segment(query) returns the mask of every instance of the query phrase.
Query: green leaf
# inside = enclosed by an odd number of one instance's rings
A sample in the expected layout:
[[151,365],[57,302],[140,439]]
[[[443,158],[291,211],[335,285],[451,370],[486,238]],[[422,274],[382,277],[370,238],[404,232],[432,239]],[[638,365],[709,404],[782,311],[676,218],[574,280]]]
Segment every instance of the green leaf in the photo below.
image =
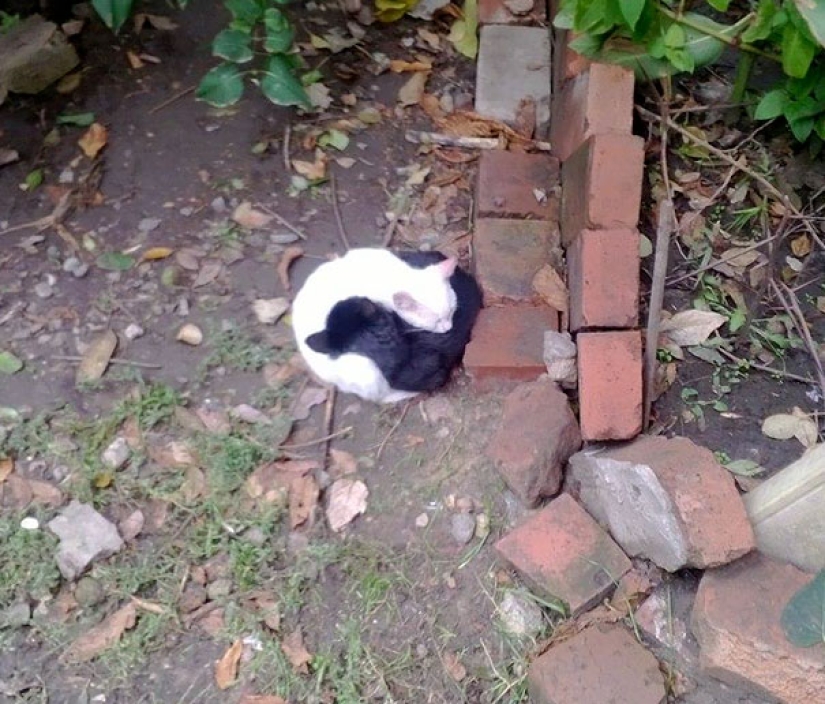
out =
[[664,38],[665,45],[669,48],[679,49],[685,46],[687,40],[687,36],[684,28],[679,23],[672,23],[665,33]]
[[11,375],[21,371],[24,365],[23,361],[10,352],[6,351],[0,351],[0,374]]
[[131,268],[135,262],[134,258],[126,254],[119,252],[107,252],[97,257],[96,261],[96,265],[101,269],[112,271],[125,271]]
[[806,23],[812,35],[821,46],[825,47],[825,4],[820,0],[793,0],[796,8]]
[[455,21],[452,26],[448,37],[449,41],[453,44],[457,51],[466,57],[474,60],[478,52],[478,21],[477,0],[465,0],[463,8],[463,18]]
[[760,0],[756,14],[750,25],[742,35],[742,41],[749,44],[767,39],[770,35],[774,28],[774,20],[777,15],[778,7],[775,0]]
[[763,467],[753,460],[747,459],[740,459],[738,460],[733,460],[724,464],[726,469],[735,474],[742,476],[754,476],[765,471]]
[[335,129],[332,129],[318,137],[318,145],[322,147],[330,146],[339,151],[343,151],[349,145],[350,139],[346,134],[339,130]]
[[815,123],[815,119],[806,116],[805,118],[795,119],[788,118],[788,124],[797,141],[802,142],[806,141],[813,130]]
[[285,14],[276,8],[269,8],[264,15],[264,22],[266,31],[266,35],[264,43],[264,48],[267,52],[276,54],[285,53],[291,48],[294,37],[294,30]]
[[305,73],[301,77],[301,82],[303,86],[308,86],[319,82],[323,79],[323,75],[320,70],[314,69]]
[[630,29],[634,29],[641,15],[645,5],[646,0],[618,0],[621,12]]
[[782,64],[784,72],[789,76],[800,78],[806,75],[817,49],[816,45],[809,41],[800,30],[790,23],[785,26],[782,42]]
[[238,68],[232,64],[224,63],[210,70],[202,79],[196,91],[196,98],[217,107],[226,107],[235,103],[241,98],[244,88],[242,74]]
[[821,570],[812,581],[798,591],[790,600],[783,610],[781,617],[781,624],[788,640],[797,647],[812,647],[825,642],[825,570]]
[[270,57],[260,82],[260,86],[263,93],[269,100],[277,105],[311,107],[309,99],[300,81],[296,76],[291,62],[283,54]]
[[238,63],[245,63],[252,60],[254,54],[251,45],[251,35],[247,32],[241,30],[225,29],[218,33],[213,40],[212,49],[213,55],[231,62]]
[[95,119],[95,114],[92,112],[85,112],[87,113],[71,114],[63,114],[58,116],[56,122],[59,124],[71,125],[81,127],[86,127],[91,125]]
[[707,0],[708,4],[712,6],[715,9],[720,12],[726,12],[731,0]]
[[133,0],[92,0],[92,4],[94,8],[103,21],[114,33],[118,33],[123,24],[128,18],[130,14]]
[[28,173],[22,186],[23,190],[28,192],[32,191],[42,184],[44,177],[44,173],[42,168],[38,168]]
[[259,0],[225,0],[224,4],[232,15],[235,27],[239,29],[244,28],[251,28],[260,20],[264,12],[264,8]]
[[783,89],[775,89],[763,95],[754,113],[754,118],[758,120],[765,120],[772,119],[782,114],[783,111],[788,102],[788,95]]
[[731,333],[735,333],[746,323],[747,317],[746,311],[745,311],[740,308],[735,308],[730,314],[728,322],[729,328]]

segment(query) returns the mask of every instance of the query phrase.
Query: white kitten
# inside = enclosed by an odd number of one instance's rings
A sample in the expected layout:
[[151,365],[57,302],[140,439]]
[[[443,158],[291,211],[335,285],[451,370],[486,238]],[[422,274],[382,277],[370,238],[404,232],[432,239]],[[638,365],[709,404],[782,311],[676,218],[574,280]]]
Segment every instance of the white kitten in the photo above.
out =
[[395,312],[414,327],[443,333],[450,330],[457,302],[449,280],[458,262],[453,257],[425,268],[413,268],[387,249],[360,248],[351,250],[342,257],[319,266],[308,278],[292,304],[292,325],[299,350],[312,371],[324,382],[333,384],[344,392],[353,393],[365,399],[383,403],[392,403],[415,396],[415,392],[393,391],[374,362],[360,355],[344,354],[335,359],[311,350],[305,342],[309,336],[325,329],[329,312],[338,301],[354,296],[366,297]]

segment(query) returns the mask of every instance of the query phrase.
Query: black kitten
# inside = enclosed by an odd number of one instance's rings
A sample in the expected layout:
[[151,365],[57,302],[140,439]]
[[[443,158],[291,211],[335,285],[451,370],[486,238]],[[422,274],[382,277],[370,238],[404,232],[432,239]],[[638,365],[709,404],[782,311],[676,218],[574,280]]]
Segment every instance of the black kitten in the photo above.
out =
[[[432,391],[444,385],[449,379],[450,373],[460,362],[482,303],[481,292],[473,276],[457,268],[449,280],[456,295],[457,304],[452,321],[452,327],[447,333],[437,333],[412,327],[395,313],[363,297],[351,297],[338,302],[328,314],[326,329],[307,338],[307,344],[314,351],[336,357],[346,353],[360,354],[373,361],[392,389],[400,391],[423,392]],[[398,256],[412,267],[423,268],[443,260],[445,256],[437,252],[397,252]]]

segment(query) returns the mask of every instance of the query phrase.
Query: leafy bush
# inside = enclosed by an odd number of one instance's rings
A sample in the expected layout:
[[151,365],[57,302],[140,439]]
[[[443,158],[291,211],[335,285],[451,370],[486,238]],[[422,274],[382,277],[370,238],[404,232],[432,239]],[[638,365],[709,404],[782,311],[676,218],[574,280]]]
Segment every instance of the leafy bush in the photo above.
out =
[[[682,72],[690,72],[718,61],[727,46],[737,47],[743,54],[738,64],[733,96],[735,103],[742,99],[754,60],[760,58],[777,62],[785,75],[775,87],[763,95],[754,112],[754,118],[761,120],[783,116],[798,141],[806,141],[813,134],[815,139],[825,141],[825,3],[805,0],[761,0],[743,3],[745,10],[732,9],[730,0],[707,0],[701,3],[677,3],[672,0],[563,0],[555,26],[572,30],[579,36],[571,42],[572,48],[588,57],[633,68],[639,80],[648,80]],[[700,7],[701,12],[683,10],[686,4]],[[710,14],[728,21],[713,19]]]

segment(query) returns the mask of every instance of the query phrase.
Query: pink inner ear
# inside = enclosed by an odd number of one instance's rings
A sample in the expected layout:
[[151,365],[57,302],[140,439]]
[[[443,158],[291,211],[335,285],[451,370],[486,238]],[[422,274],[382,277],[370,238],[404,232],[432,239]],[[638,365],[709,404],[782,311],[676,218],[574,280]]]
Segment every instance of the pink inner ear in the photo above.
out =
[[456,257],[449,257],[437,265],[439,271],[444,278],[448,278],[453,275],[457,265],[458,261]]
[[400,311],[414,311],[418,306],[414,298],[408,292],[395,292],[392,298],[395,308]]

